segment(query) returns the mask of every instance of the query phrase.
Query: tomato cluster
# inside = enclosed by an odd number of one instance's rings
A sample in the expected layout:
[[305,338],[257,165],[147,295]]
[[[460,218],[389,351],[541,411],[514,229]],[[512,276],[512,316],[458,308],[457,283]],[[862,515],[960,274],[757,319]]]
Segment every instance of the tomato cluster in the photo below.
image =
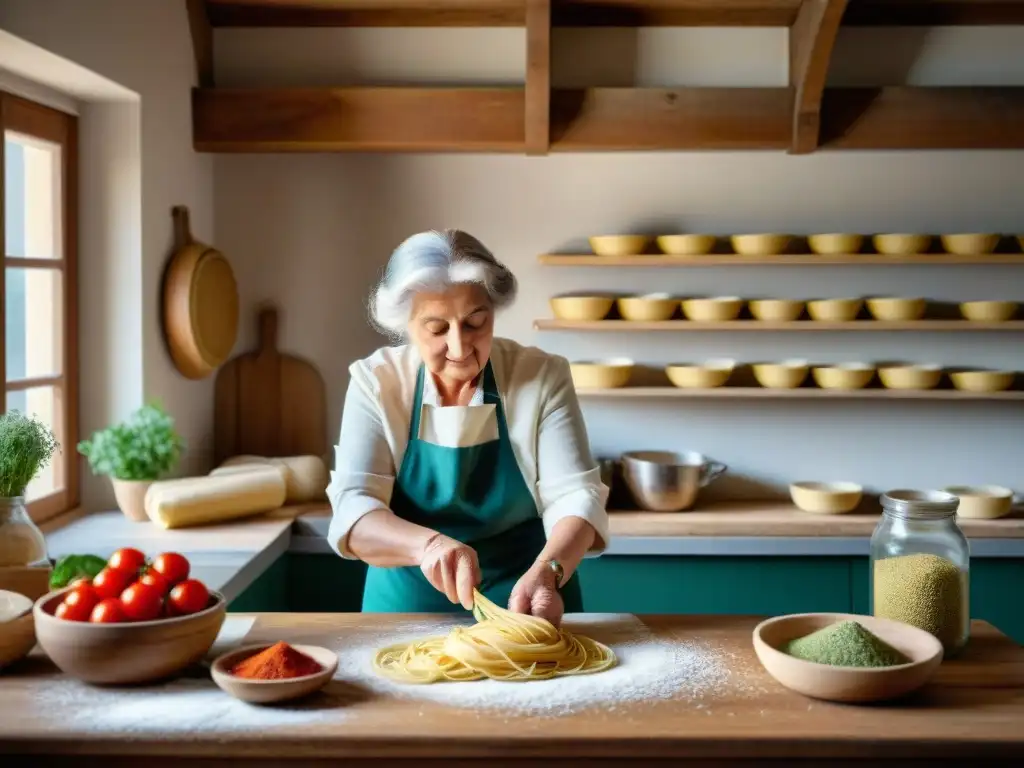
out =
[[148,564],[143,553],[135,548],[122,548],[113,553],[102,570],[93,579],[84,578],[75,582],[55,612],[56,617],[68,620],[99,623],[112,623],[142,621],[192,614],[206,608],[209,602],[209,591],[201,581],[189,578],[191,564],[183,555],[171,552],[159,554]]

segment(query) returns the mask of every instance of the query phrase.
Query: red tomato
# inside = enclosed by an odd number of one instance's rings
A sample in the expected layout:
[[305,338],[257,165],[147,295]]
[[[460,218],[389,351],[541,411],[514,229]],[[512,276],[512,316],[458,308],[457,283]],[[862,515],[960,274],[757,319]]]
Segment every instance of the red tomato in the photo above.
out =
[[127,586],[134,581],[134,574],[128,571],[105,567],[93,580],[92,586],[101,600],[118,598]]
[[80,582],[72,589],[66,593],[64,600],[64,604],[73,605],[83,605],[87,615],[100,600],[100,596],[92,585],[87,582]]
[[135,582],[125,589],[120,596],[120,600],[124,614],[130,621],[149,621],[158,617],[162,606],[163,594],[156,586]]
[[161,596],[165,596],[169,591],[172,585],[163,575],[156,571],[150,569],[137,580],[141,583],[153,586],[160,591]]
[[188,578],[190,571],[190,565],[188,560],[183,555],[176,553],[171,552],[159,554],[153,561],[152,569],[164,576],[172,585],[180,583]]
[[137,549],[131,548],[121,548],[114,552],[107,562],[107,567],[113,569],[130,571],[135,576],[145,563],[145,555]]
[[118,599],[110,598],[103,600],[94,607],[89,618],[90,623],[120,623],[126,620],[122,605]]
[[187,615],[203,610],[209,602],[209,592],[203,583],[197,580],[189,579],[178,584],[172,589],[168,597],[168,612],[173,615]]
[[[54,615],[60,619],[72,621],[88,621],[93,607],[81,602],[69,603],[67,598],[58,605]],[[76,593],[71,593],[69,597],[74,594]]]

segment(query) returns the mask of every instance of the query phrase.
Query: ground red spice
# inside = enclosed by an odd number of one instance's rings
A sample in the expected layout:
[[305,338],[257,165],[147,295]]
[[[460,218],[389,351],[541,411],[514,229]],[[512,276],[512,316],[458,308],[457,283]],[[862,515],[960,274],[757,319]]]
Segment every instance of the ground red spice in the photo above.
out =
[[236,664],[231,670],[232,675],[244,678],[266,680],[294,678],[314,674],[324,669],[316,660],[304,654],[282,641]]

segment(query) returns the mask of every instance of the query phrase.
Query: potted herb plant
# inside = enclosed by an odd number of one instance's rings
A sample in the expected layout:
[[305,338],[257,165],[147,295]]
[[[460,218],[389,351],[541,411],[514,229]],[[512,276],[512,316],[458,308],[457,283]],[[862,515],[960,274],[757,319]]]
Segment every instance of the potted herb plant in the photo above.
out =
[[144,503],[146,492],[151,484],[176,465],[184,445],[174,427],[173,418],[157,404],[147,404],[133,413],[124,421],[97,432],[89,439],[79,443],[78,450],[88,461],[93,474],[110,476],[118,506],[130,520],[141,522],[147,520]]
[[48,563],[44,536],[28,516],[24,497],[27,486],[40,470],[48,464],[59,445],[50,429],[43,423],[16,410],[0,415],[0,566],[32,566]]

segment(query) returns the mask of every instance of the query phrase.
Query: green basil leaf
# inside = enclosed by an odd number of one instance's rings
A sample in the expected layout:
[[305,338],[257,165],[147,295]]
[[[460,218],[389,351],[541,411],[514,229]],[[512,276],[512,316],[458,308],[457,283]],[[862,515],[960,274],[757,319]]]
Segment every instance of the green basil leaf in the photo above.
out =
[[51,589],[61,589],[80,577],[94,578],[106,565],[106,559],[90,554],[85,555],[67,555],[58,560],[52,571],[49,585]]

